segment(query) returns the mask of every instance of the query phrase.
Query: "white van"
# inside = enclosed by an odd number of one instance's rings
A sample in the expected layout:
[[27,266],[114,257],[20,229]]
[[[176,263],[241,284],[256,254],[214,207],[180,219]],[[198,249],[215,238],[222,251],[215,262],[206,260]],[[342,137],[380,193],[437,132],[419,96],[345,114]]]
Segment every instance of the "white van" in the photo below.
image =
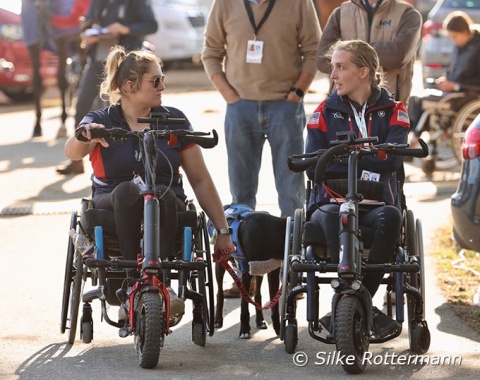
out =
[[160,57],[166,66],[177,61],[188,61],[199,62],[203,44],[204,30],[209,10],[207,7],[201,5],[199,0],[151,0],[152,7],[158,23],[158,29],[156,33],[151,35],[146,36],[146,40],[154,46],[155,53]]

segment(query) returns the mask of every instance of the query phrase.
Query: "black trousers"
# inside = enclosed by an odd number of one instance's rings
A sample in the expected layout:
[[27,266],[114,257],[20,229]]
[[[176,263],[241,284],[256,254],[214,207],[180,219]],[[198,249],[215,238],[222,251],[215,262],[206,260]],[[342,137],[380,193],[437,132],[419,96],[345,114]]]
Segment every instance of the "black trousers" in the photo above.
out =
[[[368,263],[373,264],[391,263],[394,253],[399,241],[402,223],[402,216],[398,208],[394,206],[388,205],[374,208],[368,211],[361,211],[359,217],[359,226],[364,226],[373,230],[373,241],[368,258]],[[312,214],[311,221],[321,227],[325,235],[327,247],[333,263],[339,263],[339,233],[340,229],[339,214],[339,210],[340,206],[336,204],[327,204],[322,206]],[[363,284],[373,297],[382,281],[384,274],[371,272],[364,275]]]
[[[138,254],[141,250],[140,242],[142,237],[141,227],[143,218],[144,204],[143,196],[136,185],[129,180],[118,185],[111,193],[98,195],[93,197],[94,207],[113,211],[117,238],[122,256],[127,260],[136,260]],[[175,257],[175,242],[177,233],[178,219],[178,211],[185,210],[185,203],[180,199],[170,190],[164,193],[165,188],[158,187],[157,192],[162,193],[160,200],[160,256],[162,259]]]

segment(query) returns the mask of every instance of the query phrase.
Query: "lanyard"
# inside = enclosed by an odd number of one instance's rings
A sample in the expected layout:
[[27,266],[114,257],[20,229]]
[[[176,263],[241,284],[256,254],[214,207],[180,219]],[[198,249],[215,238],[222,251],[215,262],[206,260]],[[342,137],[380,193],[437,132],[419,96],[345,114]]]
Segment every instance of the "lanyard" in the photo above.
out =
[[275,0],[270,0],[267,8],[264,15],[263,16],[258,25],[255,24],[254,16],[248,0],[244,0],[244,4],[251,24],[254,30],[254,35],[256,36],[261,27],[268,17],[275,3]]
[[367,129],[366,124],[365,117],[365,113],[367,102],[365,102],[362,108],[361,114],[360,116],[356,109],[353,105],[350,101],[350,104],[353,111],[356,122],[357,125],[360,131],[361,137],[364,138],[368,137]]

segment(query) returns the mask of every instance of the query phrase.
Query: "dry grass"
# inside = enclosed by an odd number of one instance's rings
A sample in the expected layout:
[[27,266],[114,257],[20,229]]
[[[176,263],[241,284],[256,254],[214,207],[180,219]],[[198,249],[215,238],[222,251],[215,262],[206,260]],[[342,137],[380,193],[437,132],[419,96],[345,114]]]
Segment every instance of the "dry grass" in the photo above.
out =
[[455,243],[451,237],[451,227],[445,227],[438,230],[436,234],[436,238],[437,244],[434,248],[433,254],[436,259],[439,284],[448,302],[453,308],[459,317],[469,326],[480,334],[480,306],[472,305],[475,293],[480,292],[480,254],[472,251],[463,251],[462,255],[459,254]]

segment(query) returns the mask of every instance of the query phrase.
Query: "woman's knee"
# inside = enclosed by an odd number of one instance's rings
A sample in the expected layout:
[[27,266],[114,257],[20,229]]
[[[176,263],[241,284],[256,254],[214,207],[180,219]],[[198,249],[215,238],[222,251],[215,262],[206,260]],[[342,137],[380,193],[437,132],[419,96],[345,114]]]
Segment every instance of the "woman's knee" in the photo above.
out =
[[133,182],[127,181],[120,184],[113,190],[112,194],[113,198],[114,208],[117,206],[125,208],[131,208],[138,207],[143,205],[143,199],[137,186]]

